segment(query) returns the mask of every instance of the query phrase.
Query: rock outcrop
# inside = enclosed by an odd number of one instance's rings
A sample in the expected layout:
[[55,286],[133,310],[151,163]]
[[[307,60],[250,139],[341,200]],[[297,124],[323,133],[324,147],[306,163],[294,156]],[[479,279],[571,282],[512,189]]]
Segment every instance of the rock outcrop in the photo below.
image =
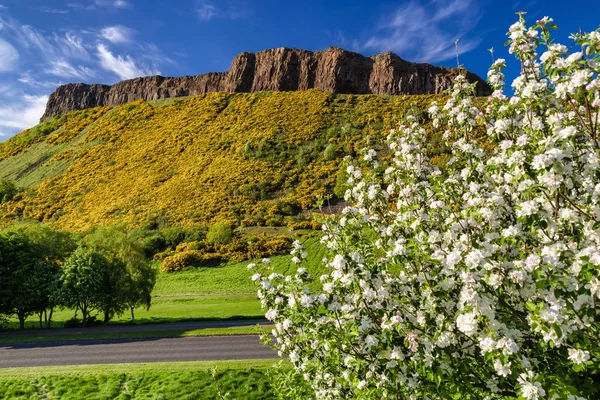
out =
[[[81,83],[60,86],[49,98],[43,120],[74,110],[79,110],[98,106],[117,105],[140,99],[151,100],[174,97],[191,96],[203,93],[220,91],[227,92],[288,91],[316,88],[333,93],[402,95],[407,94],[438,94],[450,87],[458,71],[452,68],[438,67],[423,63],[411,63],[390,52],[379,54],[369,57],[334,47],[317,52],[287,48],[270,49],[256,53],[242,53],[235,57],[228,72],[203,74],[195,76],[173,77],[151,76],[122,81],[111,86],[95,84],[90,85]],[[472,82],[477,82],[477,94],[481,96],[490,94],[490,88],[478,75],[468,72],[466,77]]]

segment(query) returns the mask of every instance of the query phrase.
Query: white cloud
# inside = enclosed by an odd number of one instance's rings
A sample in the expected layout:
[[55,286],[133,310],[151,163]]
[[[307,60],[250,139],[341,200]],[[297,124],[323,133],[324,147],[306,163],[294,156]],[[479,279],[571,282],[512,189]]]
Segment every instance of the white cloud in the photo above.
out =
[[81,66],[74,66],[65,60],[59,60],[55,61],[52,61],[48,67],[45,71],[46,74],[52,75],[64,78],[75,78],[83,80],[87,78],[93,77],[96,73],[92,69]]
[[65,57],[74,58],[85,60],[90,59],[90,55],[84,45],[83,39],[76,34],[72,32],[68,32],[63,36],[54,35],[54,39],[60,51]]
[[11,71],[15,68],[16,64],[19,59],[19,54],[17,50],[8,42],[0,38],[0,72],[4,72]]
[[215,18],[229,19],[233,20],[247,17],[252,12],[249,8],[242,4],[223,6],[219,7],[212,3],[206,0],[201,0],[196,9],[196,13],[199,19],[203,21],[209,21]]
[[27,85],[38,90],[41,89],[53,90],[62,83],[57,81],[42,80],[38,79],[36,74],[31,71],[23,72],[17,80],[19,82]]
[[480,16],[479,3],[475,0],[433,0],[428,5],[412,0],[396,9],[392,16],[379,24],[375,33],[359,47],[361,50],[392,51],[412,61],[425,62],[433,62],[445,60],[455,56],[455,40],[460,38],[459,47],[459,54],[466,53],[479,45],[480,39],[472,39],[465,36],[479,22]]
[[130,7],[130,3],[126,1],[122,0],[117,0],[115,1],[114,1],[113,5],[118,8],[125,8]]
[[66,4],[66,6],[77,9],[90,11],[94,10],[98,7],[103,7],[108,8],[112,7],[117,8],[126,8],[131,7],[131,2],[124,0],[95,0],[90,3],[86,4],[82,4],[82,2],[71,2]]
[[51,8],[49,7],[44,7],[40,9],[43,13],[44,12],[52,14],[66,14],[69,12],[68,10]]
[[219,15],[219,11],[217,7],[209,3],[203,3],[198,7],[196,11],[199,18],[204,21],[209,21]]
[[104,44],[97,44],[97,55],[100,59],[101,65],[106,71],[111,71],[122,79],[131,79],[136,77],[160,74],[160,71],[141,67],[137,65],[135,61],[128,55],[124,57],[119,55],[115,56],[110,51]]
[[124,26],[119,25],[115,26],[107,27],[101,30],[101,35],[104,39],[108,40],[113,43],[128,43],[132,42],[132,38],[135,33],[136,32],[132,29]]
[[22,98],[8,106],[0,105],[0,136],[10,136],[17,130],[23,130],[34,126],[38,124],[40,119],[44,112],[48,98],[46,95],[38,96],[24,95]]

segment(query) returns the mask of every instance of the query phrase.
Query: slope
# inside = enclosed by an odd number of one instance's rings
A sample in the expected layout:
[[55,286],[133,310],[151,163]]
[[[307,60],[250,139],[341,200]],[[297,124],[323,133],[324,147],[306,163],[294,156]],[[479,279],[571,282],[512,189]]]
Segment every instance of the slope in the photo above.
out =
[[285,219],[314,207],[316,201],[332,191],[341,162],[346,155],[356,156],[364,146],[381,143],[384,136],[406,112],[423,114],[429,103],[441,96],[334,95],[313,89],[293,92],[229,93],[209,93],[187,98],[169,99],[150,102],[138,101],[123,105],[70,112],[21,133],[0,145],[0,177],[14,180],[24,190],[12,200],[0,205],[0,217],[4,223],[22,219],[33,219],[50,222],[72,231],[84,231],[95,225],[122,221],[134,224],[157,212],[173,224],[186,225],[224,221],[239,225],[282,225]]

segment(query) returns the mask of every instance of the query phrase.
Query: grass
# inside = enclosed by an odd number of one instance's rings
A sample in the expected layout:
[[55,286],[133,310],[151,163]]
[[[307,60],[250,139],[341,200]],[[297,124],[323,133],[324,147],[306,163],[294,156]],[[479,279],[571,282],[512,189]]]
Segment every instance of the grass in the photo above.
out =
[[[270,399],[275,397],[267,374],[268,368],[276,364],[275,360],[243,360],[237,361],[125,364],[21,368],[0,369],[0,398],[13,399],[38,399],[57,398],[65,400],[76,399],[96,400],[111,399],[216,399],[227,393],[231,399]],[[217,368],[213,376],[212,370]]]
[[241,236],[245,238],[258,236],[264,233],[265,234],[271,236],[283,235],[286,236],[293,236],[293,233],[291,229],[286,227],[272,227],[255,226],[251,227],[244,227],[239,229]]
[[82,340],[117,339],[147,338],[164,337],[182,337],[205,336],[249,335],[259,333],[257,326],[235,326],[237,327],[215,328],[168,330],[140,331],[132,332],[105,332],[89,333],[67,334],[55,334],[45,335],[27,334],[16,336],[12,336],[0,337],[0,344],[9,343],[25,343],[55,341]]
[[[182,372],[204,370],[209,370],[214,368],[221,369],[232,369],[263,368],[270,367],[276,364],[279,360],[269,359],[257,359],[253,360],[231,360],[209,361],[174,362],[156,363],[132,363],[110,364],[77,365],[73,366],[31,367],[5,368],[0,368],[0,379],[11,378],[39,378],[45,376],[63,376],[124,373],[134,371],[138,373],[151,372]],[[287,360],[284,365],[288,365]]]
[[[0,177],[7,178],[17,181],[20,188],[29,188],[34,187],[46,180],[64,173],[72,163],[75,158],[84,150],[100,143],[100,141],[84,142],[86,130],[71,141],[57,144],[53,144],[46,142],[40,142],[32,145],[25,151],[8,158],[0,159]],[[59,157],[62,153],[66,157]]]

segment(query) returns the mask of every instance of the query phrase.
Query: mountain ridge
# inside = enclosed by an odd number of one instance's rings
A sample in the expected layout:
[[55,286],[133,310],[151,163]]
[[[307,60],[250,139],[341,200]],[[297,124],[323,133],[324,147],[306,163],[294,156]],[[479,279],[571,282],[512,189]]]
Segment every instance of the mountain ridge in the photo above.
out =
[[[179,77],[148,76],[122,81],[113,85],[73,83],[60,86],[50,95],[42,121],[61,115],[73,110],[80,110],[102,106],[114,106],[137,100],[158,100],[166,98],[190,96],[211,92],[299,91],[315,88],[334,94],[373,94],[388,95],[439,94],[451,87],[453,78],[458,74],[458,69],[434,66],[429,64],[408,62],[391,52],[380,53],[369,57],[336,47],[330,47],[322,51],[313,51],[281,47],[255,53],[243,52],[234,58],[229,71]],[[479,96],[488,95],[491,91],[487,83],[475,74],[467,71],[467,80],[477,83],[476,91]]]

